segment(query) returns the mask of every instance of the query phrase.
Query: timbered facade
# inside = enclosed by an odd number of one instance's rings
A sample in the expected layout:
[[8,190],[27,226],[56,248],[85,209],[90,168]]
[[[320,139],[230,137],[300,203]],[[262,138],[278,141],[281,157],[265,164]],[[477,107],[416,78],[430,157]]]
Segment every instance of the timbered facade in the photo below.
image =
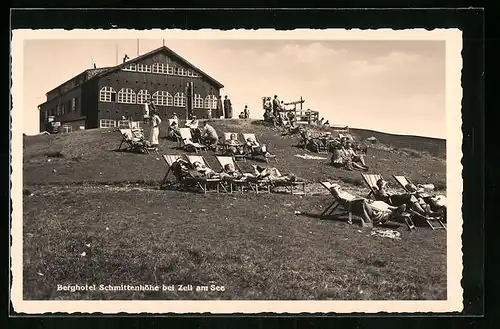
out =
[[112,127],[124,117],[128,120],[135,121],[142,121],[144,104],[148,100],[152,100],[155,104],[161,118],[165,119],[169,117],[175,112],[181,118],[185,117],[188,111],[192,111],[198,118],[207,118],[210,111],[215,109],[220,92],[223,85],[168,48],[164,46],[160,48],[114,67],[87,70],[53,90],[47,93],[47,101],[39,106],[40,114],[40,131],[47,130],[52,125],[49,121],[60,122],[61,127],[68,126],[72,131],[82,126],[86,129],[105,127]]

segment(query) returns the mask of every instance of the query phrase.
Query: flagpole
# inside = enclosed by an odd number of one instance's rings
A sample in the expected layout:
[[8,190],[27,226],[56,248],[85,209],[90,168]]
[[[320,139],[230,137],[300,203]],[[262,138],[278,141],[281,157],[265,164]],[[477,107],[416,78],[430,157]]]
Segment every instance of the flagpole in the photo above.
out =
[[117,43],[115,47],[116,53],[116,60],[115,58],[116,64],[114,65],[118,65],[118,45]]
[[139,39],[137,39],[137,58],[139,55]]

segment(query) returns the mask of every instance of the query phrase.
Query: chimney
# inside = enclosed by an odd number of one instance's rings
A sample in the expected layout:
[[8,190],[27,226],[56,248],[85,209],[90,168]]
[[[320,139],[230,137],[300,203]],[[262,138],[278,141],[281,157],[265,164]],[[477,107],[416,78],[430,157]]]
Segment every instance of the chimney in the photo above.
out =
[[127,54],[126,53],[123,59],[123,63],[127,61],[129,58]]

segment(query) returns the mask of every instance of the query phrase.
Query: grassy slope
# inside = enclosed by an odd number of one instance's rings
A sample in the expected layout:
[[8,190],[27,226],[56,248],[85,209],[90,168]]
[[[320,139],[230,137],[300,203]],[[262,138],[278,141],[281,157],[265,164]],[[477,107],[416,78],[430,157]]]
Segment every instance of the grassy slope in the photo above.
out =
[[[109,299],[134,299],[138,298],[185,299],[211,298],[238,299],[446,299],[446,240],[444,232],[436,232],[423,228],[411,233],[401,228],[402,241],[369,236],[371,232],[337,221],[322,221],[314,217],[330,202],[328,195],[302,197],[276,194],[268,195],[204,195],[171,191],[159,191],[143,185],[155,184],[165,174],[165,165],[158,155],[141,155],[113,152],[119,143],[119,132],[95,130],[66,135],[26,137],[24,148],[24,186],[35,194],[24,198],[24,292],[26,299],[64,299],[68,298]],[[293,156],[304,151],[290,147],[298,138],[281,137],[267,127],[234,121],[213,123],[218,131],[255,132],[279,157],[278,168],[312,180],[333,179],[353,184],[342,184],[358,196],[369,191],[361,184],[358,173],[335,169],[326,164],[327,160],[304,160]],[[408,174],[413,180],[445,186],[445,161],[418,152],[401,154],[389,148],[369,149],[368,162],[372,170],[389,178],[392,173]],[[227,287],[224,293],[198,293],[180,292],[158,293],[121,292],[108,293],[90,292],[69,294],[55,291],[56,284],[202,284],[211,282]],[[180,153],[171,142],[162,141],[159,153]],[[139,184],[130,189],[112,185],[129,181]],[[83,182],[100,182],[109,186],[99,185],[77,186]],[[215,159],[207,153],[207,160],[216,169]],[[294,215],[295,210],[301,211],[305,216]]]

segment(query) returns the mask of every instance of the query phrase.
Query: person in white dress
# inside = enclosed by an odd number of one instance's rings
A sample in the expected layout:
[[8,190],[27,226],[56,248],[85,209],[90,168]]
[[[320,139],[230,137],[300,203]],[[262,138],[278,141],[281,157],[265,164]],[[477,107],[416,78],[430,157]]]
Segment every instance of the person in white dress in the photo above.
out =
[[155,110],[151,110],[150,113],[150,123],[151,127],[149,139],[151,146],[156,147],[158,146],[159,142],[159,125],[160,125],[162,121]]

